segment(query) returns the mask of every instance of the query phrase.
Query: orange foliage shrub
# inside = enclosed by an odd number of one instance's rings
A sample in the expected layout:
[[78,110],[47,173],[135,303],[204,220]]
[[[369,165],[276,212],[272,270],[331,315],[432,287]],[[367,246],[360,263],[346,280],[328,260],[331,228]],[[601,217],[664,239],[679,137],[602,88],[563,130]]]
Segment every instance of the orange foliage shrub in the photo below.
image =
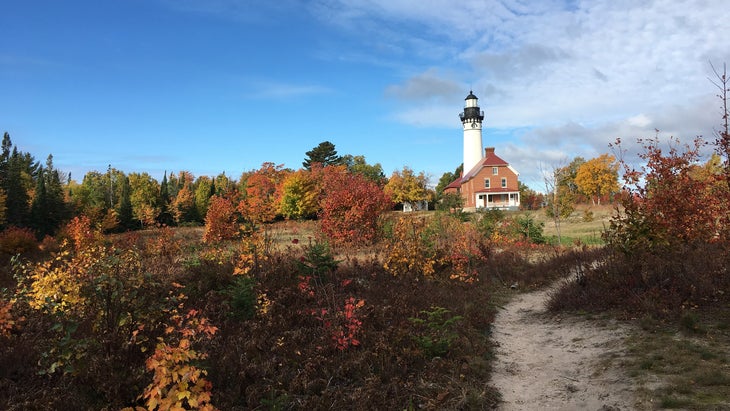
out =
[[273,221],[276,215],[278,202],[280,195],[280,187],[285,175],[282,164],[277,166],[272,163],[262,163],[262,167],[249,175],[246,181],[245,198],[239,205],[239,210],[245,219],[255,224],[269,222]]
[[192,343],[203,338],[210,339],[216,333],[217,328],[211,325],[206,318],[199,318],[197,310],[190,310],[185,316],[173,312],[172,319],[173,325],[167,327],[165,334],[177,343],[168,342],[161,338],[152,356],[146,361],[146,369],[154,372],[153,381],[145,390],[143,396],[146,400],[147,410],[157,410],[161,411],[190,409],[191,408],[211,411],[216,409],[210,404],[212,384],[205,378],[207,371],[193,364],[207,358],[207,354],[193,350]]
[[423,235],[426,226],[425,219],[404,217],[398,218],[393,227],[392,237],[385,243],[386,259],[383,265],[386,271],[394,275],[412,275],[430,277],[435,273],[435,268],[439,262],[435,250],[424,240]]
[[478,270],[488,259],[490,247],[488,241],[474,226],[444,214],[438,214],[428,221],[422,218],[407,216],[400,217],[393,227],[392,237],[385,243],[386,257],[384,268],[393,275],[412,275],[429,277],[438,272],[448,274],[448,278],[468,282],[477,281],[479,276]]
[[84,215],[78,217],[74,217],[66,226],[64,230],[65,234],[71,239],[76,250],[79,250],[93,244],[98,237],[98,233],[93,230],[90,218]]
[[235,238],[239,235],[239,227],[237,210],[233,200],[228,196],[213,196],[210,201],[207,213],[205,219],[205,229],[203,237],[203,241],[207,243],[218,242]]

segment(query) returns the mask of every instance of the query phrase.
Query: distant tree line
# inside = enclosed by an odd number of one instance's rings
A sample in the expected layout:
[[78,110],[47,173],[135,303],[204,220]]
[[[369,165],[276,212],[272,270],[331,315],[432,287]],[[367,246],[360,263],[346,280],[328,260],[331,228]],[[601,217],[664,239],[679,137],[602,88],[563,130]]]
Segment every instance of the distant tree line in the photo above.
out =
[[205,223],[210,205],[214,198],[239,198],[245,201],[247,214],[255,215],[255,221],[266,222],[279,218],[286,219],[318,218],[322,211],[322,170],[331,167],[359,177],[359,181],[371,182],[382,192],[400,202],[413,202],[433,199],[433,191],[428,188],[428,179],[423,172],[415,173],[407,166],[387,179],[380,164],[369,164],[363,155],[338,155],[334,144],[327,140],[307,152],[302,169],[294,170],[272,163],[263,163],[260,169],[243,172],[237,180],[223,173],[214,177],[194,175],[188,171],[165,172],[160,183],[146,172],[124,172],[109,165],[105,171],[88,171],[79,182],[55,168],[51,154],[42,165],[29,153],[22,151],[12,143],[9,133],[5,131],[0,158],[0,230],[12,227],[32,230],[38,239],[55,234],[64,223],[76,216],[83,215],[104,232],[119,232],[159,225],[201,225]]

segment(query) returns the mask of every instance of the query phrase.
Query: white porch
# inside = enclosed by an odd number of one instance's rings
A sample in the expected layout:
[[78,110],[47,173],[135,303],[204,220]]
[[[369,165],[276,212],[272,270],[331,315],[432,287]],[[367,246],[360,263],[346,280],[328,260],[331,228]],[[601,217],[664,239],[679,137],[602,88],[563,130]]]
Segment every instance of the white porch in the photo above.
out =
[[476,199],[475,203],[477,208],[486,208],[509,209],[517,209],[520,205],[520,199],[519,192],[498,192],[496,193],[475,193]]

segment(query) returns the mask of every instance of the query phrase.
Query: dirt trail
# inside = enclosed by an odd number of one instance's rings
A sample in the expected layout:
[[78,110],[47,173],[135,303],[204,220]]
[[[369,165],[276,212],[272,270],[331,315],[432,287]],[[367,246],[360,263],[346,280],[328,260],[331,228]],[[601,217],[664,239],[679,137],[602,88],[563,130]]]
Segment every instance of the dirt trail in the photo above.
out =
[[623,356],[623,341],[627,331],[618,324],[606,321],[601,324],[567,315],[552,315],[545,312],[545,303],[549,291],[544,290],[523,294],[518,294],[497,314],[493,327],[493,338],[499,344],[491,383],[502,393],[503,401],[499,410],[535,410],[542,409],[565,410],[630,410],[635,408],[633,392],[629,380],[609,364]]

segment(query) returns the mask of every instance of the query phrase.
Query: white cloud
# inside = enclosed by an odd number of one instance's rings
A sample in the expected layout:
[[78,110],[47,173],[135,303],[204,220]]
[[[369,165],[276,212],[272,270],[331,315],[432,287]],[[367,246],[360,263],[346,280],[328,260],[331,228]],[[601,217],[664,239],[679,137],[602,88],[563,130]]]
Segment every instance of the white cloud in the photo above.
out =
[[[427,68],[386,89],[387,96],[408,99],[409,105],[392,117],[407,124],[457,127],[455,116],[461,108],[451,99],[432,99],[459,84],[471,84],[486,114],[489,127],[532,129],[529,133],[515,137],[514,144],[525,149],[508,151],[526,158],[544,157],[549,152],[544,148],[557,149],[567,157],[581,155],[589,157],[607,151],[607,145],[617,137],[630,138],[653,136],[655,127],[666,134],[688,139],[700,134],[710,136],[713,124],[719,124],[719,113],[713,112],[710,100],[714,90],[707,77],[712,75],[708,60],[719,62],[730,60],[730,46],[716,22],[722,6],[703,0],[660,0],[645,2],[606,0],[574,3],[510,1],[468,2],[458,8],[450,1],[425,1],[414,7],[412,2],[388,0],[359,1],[329,0],[318,3],[351,23],[378,27],[400,21],[423,26],[419,31],[391,31],[389,41],[407,50],[416,36],[424,44],[431,39],[449,59],[413,63]],[[422,97],[423,105],[413,100]],[[357,12],[345,13],[351,7]],[[467,86],[460,91],[466,96]]]
[[641,127],[639,128],[644,128],[651,124],[651,119],[645,115],[643,114],[638,114],[638,115],[631,117],[627,119],[627,123],[632,126]]

